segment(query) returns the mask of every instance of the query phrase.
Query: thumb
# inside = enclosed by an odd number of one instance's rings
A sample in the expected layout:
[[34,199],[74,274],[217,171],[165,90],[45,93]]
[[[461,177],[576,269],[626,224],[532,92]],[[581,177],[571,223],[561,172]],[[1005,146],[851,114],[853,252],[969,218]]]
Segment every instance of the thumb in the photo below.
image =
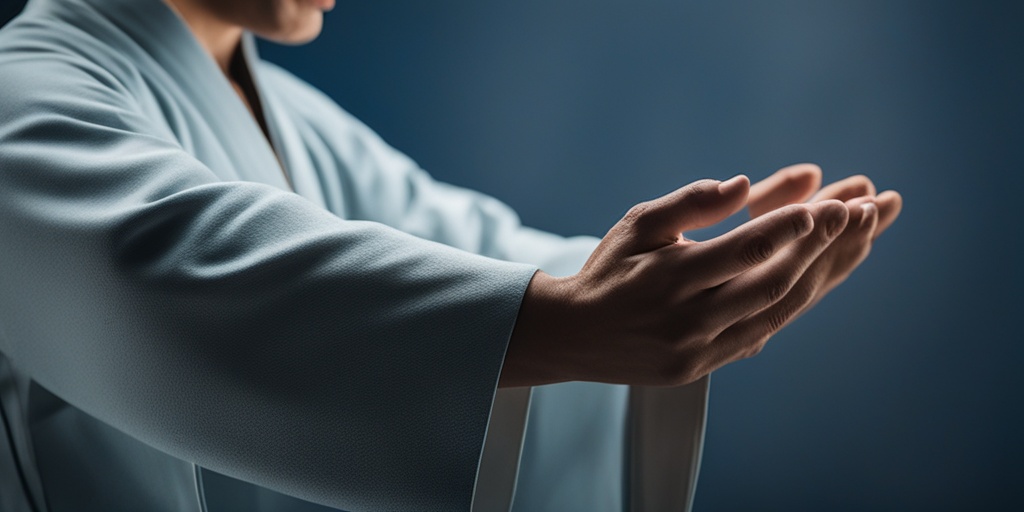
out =
[[708,179],[692,183],[663,196],[634,206],[626,215],[620,225],[631,232],[631,238],[639,245],[638,249],[649,250],[678,241],[680,234],[684,231],[706,227],[716,224],[739,210],[745,205],[750,188],[749,179],[743,175],[738,175],[724,182]]

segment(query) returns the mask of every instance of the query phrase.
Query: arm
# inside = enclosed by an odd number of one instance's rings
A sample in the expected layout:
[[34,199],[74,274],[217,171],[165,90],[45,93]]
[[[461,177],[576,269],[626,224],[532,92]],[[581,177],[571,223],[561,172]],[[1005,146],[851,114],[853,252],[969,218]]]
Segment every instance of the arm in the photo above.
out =
[[363,123],[342,109],[326,95],[272,64],[262,63],[259,69],[270,94],[292,115],[316,169],[326,194],[328,207],[346,219],[358,219],[379,222],[416,236],[489,257],[532,264],[553,275],[569,275],[578,271],[597,245],[598,239],[586,236],[566,238],[524,226],[511,208],[497,199],[481,193],[435,180],[411,159],[393,148]]
[[43,386],[84,411],[168,453],[224,473],[323,504],[357,510],[403,509],[442,510],[468,508],[491,400],[508,337],[533,267],[496,261],[412,237],[376,223],[346,222],[291,194],[258,184],[221,181],[132,109],[132,97],[101,70],[87,64],[3,62],[0,77],[0,231],[0,319],[6,335],[0,349]]
[[[346,215],[383,222],[420,236],[493,257],[534,263],[541,267],[527,290],[502,372],[502,386],[522,386],[574,380],[663,385],[691,382],[730,361],[756,354],[773,334],[817,301],[866,256],[865,243],[895,218],[892,209],[882,203],[861,208],[862,201],[842,205],[829,195],[812,205],[778,208],[798,201],[803,188],[817,187],[799,175],[796,180],[768,180],[751,190],[745,180],[736,181],[728,191],[712,181],[698,182],[658,199],[637,206],[598,243],[587,237],[565,239],[521,226],[513,211],[493,198],[438,182],[317,91],[272,66],[267,69],[288,92],[292,108],[301,112],[331,149],[324,166],[341,169],[339,189],[349,191],[345,197]],[[749,198],[758,218],[733,232],[703,244],[679,238],[680,231],[713,225],[743,206]],[[318,124],[321,119],[332,119],[325,127]]]

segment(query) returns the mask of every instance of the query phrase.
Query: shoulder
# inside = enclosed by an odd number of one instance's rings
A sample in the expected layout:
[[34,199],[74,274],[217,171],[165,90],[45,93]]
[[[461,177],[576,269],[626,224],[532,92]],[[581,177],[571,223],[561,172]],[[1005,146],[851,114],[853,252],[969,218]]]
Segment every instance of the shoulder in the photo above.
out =
[[18,111],[22,106],[37,109],[47,104],[56,105],[69,101],[76,103],[101,100],[108,103],[114,97],[121,106],[131,94],[127,84],[138,80],[137,72],[116,50],[88,30],[66,18],[27,11],[0,30],[0,90],[4,90],[4,101],[0,103],[0,113]]

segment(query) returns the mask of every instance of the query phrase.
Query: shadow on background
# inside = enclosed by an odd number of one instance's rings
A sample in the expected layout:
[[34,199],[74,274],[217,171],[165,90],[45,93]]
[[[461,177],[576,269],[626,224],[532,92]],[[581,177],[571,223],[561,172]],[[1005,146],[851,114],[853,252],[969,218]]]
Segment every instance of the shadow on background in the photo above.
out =
[[[1017,2],[894,1],[820,2],[816,0],[692,2],[656,0],[522,0],[518,2],[377,0],[339,3],[318,42],[299,48],[263,46],[263,56],[310,80],[441,179],[488,192],[513,205],[528,224],[565,234],[602,234],[631,205],[705,176],[723,179],[741,171],[756,179],[799,160],[820,163],[828,181],[858,172],[904,194],[905,212],[854,277],[805,317],[776,337],[759,357],[724,368],[714,378],[707,444],[696,510],[1020,510],[1024,466],[1022,302],[1018,220],[1024,141],[1024,4]],[[6,2],[0,16],[18,10]]]

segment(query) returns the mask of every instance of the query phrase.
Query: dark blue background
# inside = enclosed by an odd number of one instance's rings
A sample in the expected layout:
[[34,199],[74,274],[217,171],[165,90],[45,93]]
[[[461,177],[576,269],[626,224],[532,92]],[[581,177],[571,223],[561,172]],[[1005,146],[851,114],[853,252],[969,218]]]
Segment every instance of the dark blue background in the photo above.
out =
[[816,309],[776,337],[759,357],[722,369],[714,375],[708,434],[696,510],[1022,510],[1024,477],[1024,389],[1019,217],[1024,139],[1024,2],[816,1],[519,0],[515,2],[468,0],[339,2],[319,40],[300,49],[264,45],[262,54],[318,86],[441,179],[488,192],[515,206],[527,223],[563,234],[602,234],[629,206],[701,177],[726,178],[740,171],[759,179],[781,166],[805,160],[821,164],[829,181],[854,173],[868,173],[881,188],[897,188],[905,197],[905,211],[858,272]]

